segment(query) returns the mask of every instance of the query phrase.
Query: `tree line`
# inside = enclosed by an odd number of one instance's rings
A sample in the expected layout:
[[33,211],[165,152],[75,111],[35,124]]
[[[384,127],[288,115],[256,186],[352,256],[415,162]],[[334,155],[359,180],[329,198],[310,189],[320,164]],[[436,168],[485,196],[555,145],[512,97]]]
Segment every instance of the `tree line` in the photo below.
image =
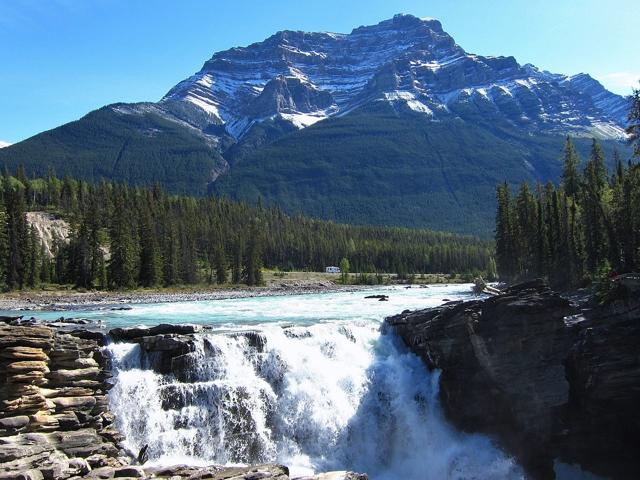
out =
[[571,137],[567,137],[563,154],[563,173],[559,186],[549,183],[532,187],[524,182],[514,197],[506,183],[497,187],[497,206],[495,235],[497,268],[500,277],[508,280],[547,277],[552,285],[567,288],[586,284],[594,279],[614,274],[636,271],[640,265],[640,165],[632,160],[640,155],[640,89],[633,94],[628,131],[633,150],[632,158],[625,162],[616,151],[612,159],[613,171],[608,171],[603,151],[597,141],[593,140],[589,158],[583,165],[574,147]]
[[[220,198],[170,195],[158,186],[144,188],[109,182],[94,184],[70,178],[59,179],[51,173],[45,178],[29,178],[22,167],[14,175],[3,174],[0,192],[0,284],[7,290],[38,287],[43,284],[64,284],[83,288],[115,289],[207,283],[214,284],[241,283],[258,286],[263,280],[262,269],[323,271],[327,265],[336,265],[343,257],[349,260],[353,271],[396,273],[483,272],[493,263],[491,243],[476,238],[426,230],[342,225],[298,216],[289,216],[276,208],[254,207]],[[70,226],[69,238],[56,238],[47,249],[35,229],[27,220],[27,211],[45,211],[66,220]]]

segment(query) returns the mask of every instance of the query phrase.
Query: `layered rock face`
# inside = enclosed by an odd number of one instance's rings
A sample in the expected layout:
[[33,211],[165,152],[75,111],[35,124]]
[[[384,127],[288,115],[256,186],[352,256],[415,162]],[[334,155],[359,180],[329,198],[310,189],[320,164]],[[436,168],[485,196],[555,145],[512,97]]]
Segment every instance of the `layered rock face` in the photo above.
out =
[[640,357],[637,352],[640,339],[640,319],[639,304],[618,306],[580,312],[567,300],[554,293],[541,280],[509,288],[502,295],[484,300],[449,303],[437,308],[405,313],[387,319],[386,324],[397,332],[412,351],[419,355],[430,368],[441,369],[440,388],[441,401],[450,419],[461,429],[493,434],[516,456],[533,478],[554,478],[553,463],[555,459],[580,465],[585,469],[613,478],[639,478],[640,464],[637,454],[640,449],[640,414],[637,409],[640,399]]
[[106,394],[109,388],[107,361],[99,349],[99,342],[83,334],[61,333],[50,327],[42,326],[12,326],[0,323],[0,376],[2,380],[0,393],[0,475],[7,477],[58,479],[87,474],[92,468],[109,467],[118,468],[128,463],[117,444],[122,438],[111,426],[114,417],[108,412]]

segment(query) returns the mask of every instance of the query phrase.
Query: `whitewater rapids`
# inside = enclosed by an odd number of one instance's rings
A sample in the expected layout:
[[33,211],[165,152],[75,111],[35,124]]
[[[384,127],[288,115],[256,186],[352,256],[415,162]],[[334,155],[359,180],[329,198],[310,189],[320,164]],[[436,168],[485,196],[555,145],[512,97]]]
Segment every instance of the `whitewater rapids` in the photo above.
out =
[[275,322],[252,325],[239,325],[225,331],[196,335],[196,348],[183,368],[170,375],[157,374],[151,367],[153,360],[134,343],[118,343],[107,346],[114,365],[115,385],[109,395],[110,405],[128,448],[136,453],[147,444],[150,464],[238,464],[276,462],[289,466],[293,476],[333,470],[351,470],[365,472],[374,480],[401,479],[501,479],[524,478],[520,467],[485,436],[460,433],[446,422],[438,401],[438,373],[428,371],[419,358],[408,352],[393,334],[380,332],[380,318],[374,320],[354,319],[325,320],[314,323],[287,325]]

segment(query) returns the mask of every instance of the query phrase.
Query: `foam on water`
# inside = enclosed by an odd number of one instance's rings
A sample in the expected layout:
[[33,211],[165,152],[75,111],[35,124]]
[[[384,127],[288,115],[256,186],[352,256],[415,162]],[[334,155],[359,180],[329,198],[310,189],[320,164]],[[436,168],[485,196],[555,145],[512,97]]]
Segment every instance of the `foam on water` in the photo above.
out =
[[[425,479],[507,479],[523,477],[519,466],[485,437],[459,433],[445,421],[438,400],[438,372],[429,372],[419,358],[407,351],[394,334],[380,334],[380,320],[389,313],[441,303],[444,290],[424,289],[411,292],[395,289],[399,302],[362,301],[363,293],[237,300],[213,306],[203,302],[189,310],[200,309],[213,320],[224,316],[220,331],[196,336],[196,350],[185,357],[170,376],[153,372],[154,360],[133,344],[113,344],[108,347],[116,369],[115,384],[108,397],[128,447],[136,453],[146,444],[152,464],[239,464],[275,461],[289,466],[294,476],[319,471],[352,469],[366,472],[375,480],[406,478]],[[447,298],[467,295],[461,287],[447,287]],[[159,306],[147,306],[145,312],[152,317],[164,308]],[[241,320],[229,321],[236,314]],[[192,320],[182,312],[183,320]]]

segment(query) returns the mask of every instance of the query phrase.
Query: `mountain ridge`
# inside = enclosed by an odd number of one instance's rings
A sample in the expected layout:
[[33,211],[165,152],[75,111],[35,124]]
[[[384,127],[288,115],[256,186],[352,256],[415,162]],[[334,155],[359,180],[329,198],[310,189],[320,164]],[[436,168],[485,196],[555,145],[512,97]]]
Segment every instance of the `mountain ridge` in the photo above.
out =
[[[476,190],[479,209],[489,211],[493,205],[493,189],[496,182],[544,181],[557,179],[559,172],[559,150],[563,136],[598,137],[610,151],[623,139],[628,100],[608,91],[587,73],[571,76],[543,71],[530,64],[520,65],[513,56],[484,56],[467,53],[435,20],[400,14],[374,25],[357,27],[349,34],[282,30],[262,41],[214,53],[196,73],[171,88],[158,102],[115,103],[89,113],[85,117],[0,150],[0,162],[12,170],[23,163],[29,172],[42,175],[49,170],[93,180],[107,178],[139,184],[161,182],[174,192],[199,194],[214,193],[240,200],[274,202],[291,212],[298,211],[340,221],[445,228],[465,233],[485,233],[492,227],[488,213],[471,221],[446,221],[440,212],[416,211],[409,217],[401,211],[403,202],[432,209],[437,198],[449,216],[473,218],[475,202],[461,201],[467,190]],[[394,209],[361,207],[379,202],[375,191],[362,183],[366,178],[398,206]],[[414,176],[424,188],[418,197],[402,194],[401,178],[410,183]],[[341,203],[350,195],[332,187],[332,182],[357,190],[351,200]],[[319,155],[323,150],[332,151],[332,158]],[[349,214],[344,205],[363,214]],[[412,175],[399,174],[410,166]],[[373,130],[364,131],[355,120]],[[412,144],[398,144],[400,138]]]
[[[350,34],[314,33],[287,30],[276,33],[264,41],[215,53],[196,74],[173,87],[159,102],[173,113],[184,113],[185,104],[193,105],[199,113],[183,117],[195,124],[202,120],[197,115],[206,115],[211,123],[225,124],[227,132],[238,141],[253,124],[276,114],[300,128],[335,115],[343,115],[369,101],[385,101],[404,104],[409,108],[435,118],[460,113],[460,107],[469,102],[478,108],[492,108],[514,123],[536,122],[539,128],[599,136],[605,138],[623,138],[626,100],[608,91],[586,73],[570,76],[543,71],[530,64],[519,65],[513,56],[500,57],[469,54],[448,35],[438,20],[424,20],[408,15],[398,15],[375,25],[355,28]],[[324,102],[297,102],[287,89],[271,88],[274,82],[287,87],[290,82],[308,100],[320,91]],[[564,94],[562,109],[557,109],[554,102],[559,94]],[[544,89],[553,89],[551,98],[545,97]],[[585,114],[575,115],[580,108],[587,110]],[[180,102],[180,110],[175,108],[175,102]],[[273,103],[264,102],[267,96]]]

